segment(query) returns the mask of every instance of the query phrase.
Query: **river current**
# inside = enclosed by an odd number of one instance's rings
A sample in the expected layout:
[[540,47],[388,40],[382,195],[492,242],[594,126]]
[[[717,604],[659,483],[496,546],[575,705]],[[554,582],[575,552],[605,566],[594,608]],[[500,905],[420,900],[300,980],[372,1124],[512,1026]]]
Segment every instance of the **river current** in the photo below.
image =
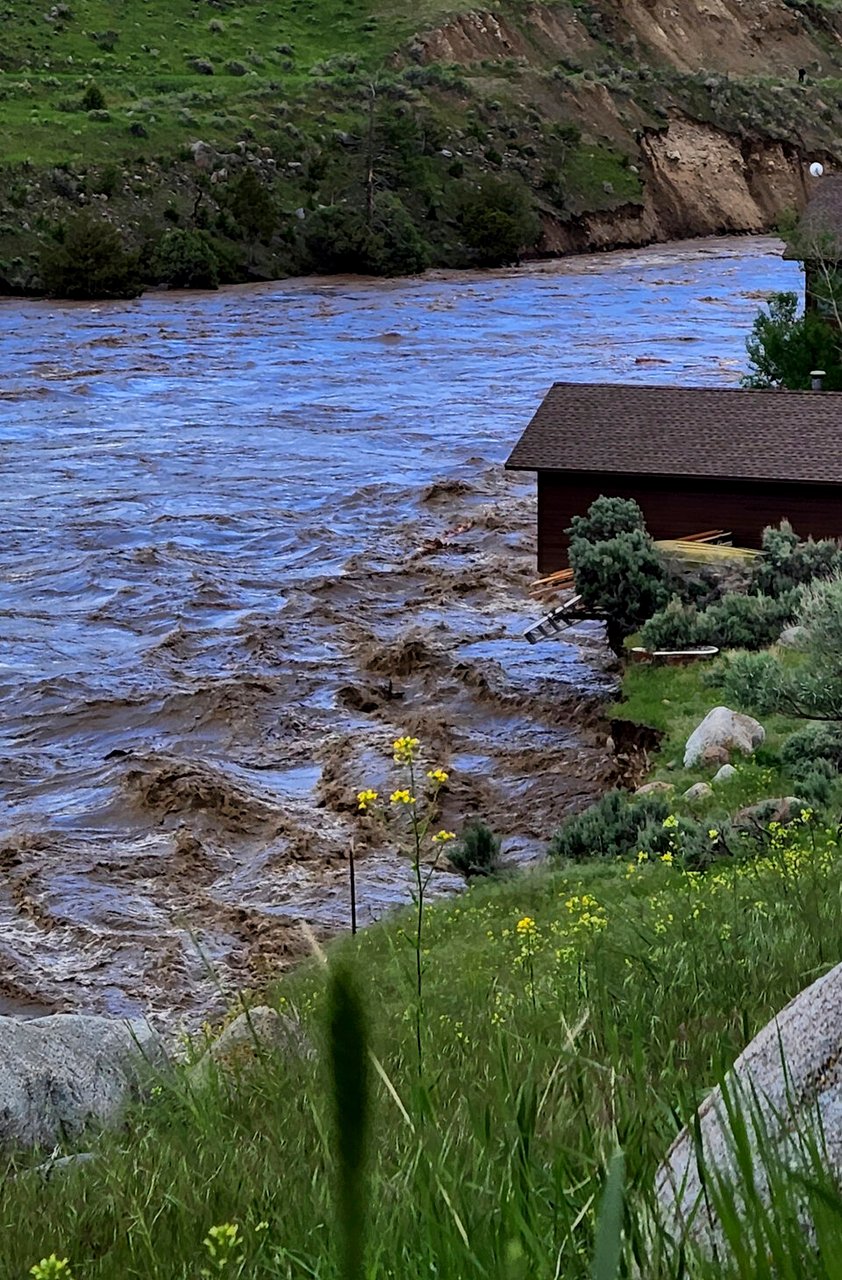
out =
[[[532,648],[521,633],[542,612],[526,595],[534,570],[534,479],[504,473],[501,465],[550,383],[561,379],[734,384],[744,368],[744,341],[759,303],[771,290],[800,287],[798,270],[771,239],[734,238],[575,258],[492,273],[437,273],[392,283],[343,278],[295,281],[202,294],[152,293],[132,302],[90,305],[2,302],[0,412],[0,1011],[72,1010],[193,1017],[217,1008],[239,987],[256,984],[302,951],[301,919],[323,934],[348,924],[347,847],[355,839],[363,921],[409,897],[409,867],[355,815],[357,788],[390,784],[390,742],[398,732],[412,731],[452,776],[441,819],[448,826],[476,814],[497,827],[511,860],[537,857],[561,816],[593,795],[605,770],[604,750],[593,730],[595,697],[609,686],[598,629],[587,626]],[[441,872],[437,888],[456,888],[457,878]]]

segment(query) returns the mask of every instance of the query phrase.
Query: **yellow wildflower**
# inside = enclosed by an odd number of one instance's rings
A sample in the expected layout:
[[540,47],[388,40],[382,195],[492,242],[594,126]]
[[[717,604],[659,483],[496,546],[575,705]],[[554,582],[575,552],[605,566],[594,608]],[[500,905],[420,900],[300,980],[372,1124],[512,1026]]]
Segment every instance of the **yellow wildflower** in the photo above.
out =
[[371,789],[366,789],[357,793],[358,805],[359,811],[365,811],[368,805],[376,800],[378,796],[378,791]]
[[427,772],[427,778],[438,784],[444,784],[448,779],[448,773],[439,767],[435,769]]
[[396,790],[390,795],[390,802],[393,804],[398,804],[411,805],[416,803],[416,798],[410,794],[409,790],[405,788]]
[[637,862],[642,863],[648,861],[649,857],[648,852],[642,850],[637,853]]
[[440,830],[439,832],[432,836],[433,843],[444,843],[456,839],[455,833],[444,830]]
[[54,1252],[48,1258],[44,1258],[30,1269],[30,1274],[36,1280],[72,1280],[67,1257],[60,1260]]
[[662,827],[668,830],[678,828],[678,818],[674,815],[669,815],[663,820]]
[[408,764],[413,761],[415,752],[420,744],[419,739],[406,735],[396,739],[393,743],[393,747],[394,759],[396,763]]
[[710,840],[714,840],[718,839],[719,835],[719,831],[714,828],[710,828],[707,833]]
[[660,860],[663,864],[672,865],[674,858],[672,852],[668,851],[661,855]]
[[525,916],[518,921],[516,928],[518,933],[525,936],[531,937],[535,936],[537,929],[535,921],[531,916]]

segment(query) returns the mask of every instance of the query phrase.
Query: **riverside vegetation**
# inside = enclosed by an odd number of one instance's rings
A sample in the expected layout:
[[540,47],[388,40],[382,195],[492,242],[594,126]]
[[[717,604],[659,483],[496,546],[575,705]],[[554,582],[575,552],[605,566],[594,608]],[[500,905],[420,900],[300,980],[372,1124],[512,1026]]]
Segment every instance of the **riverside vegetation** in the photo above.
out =
[[[837,825],[842,789],[837,657],[842,636],[842,585],[834,568],[804,589],[802,650],[754,654],[770,671],[763,683],[740,676],[740,658],[688,668],[628,667],[615,713],[663,732],[651,777],[683,785],[705,771],[683,769],[677,759],[690,731],[727,688],[747,706],[762,697],[768,733],[763,745],[703,800],[619,793],[561,826],[546,866],[527,874],[476,877],[455,902],[424,901],[425,869],[455,842],[435,829],[436,797],[450,780],[410,736],[394,743],[396,778],[387,805],[359,779],[360,821],[399,823],[420,889],[413,910],[334,944],[328,956],[285,977],[270,996],[281,1012],[298,1019],[316,1053],[261,1054],[194,1087],[183,1067],[163,1075],[121,1132],[90,1138],[94,1159],[44,1181],[30,1169],[38,1156],[11,1156],[0,1214],[0,1271],[9,1276],[95,1280],[123,1278],[428,1276],[554,1278],[836,1277],[842,1249],[842,1200],[816,1150],[814,1167],[800,1174],[769,1166],[773,1211],[750,1186],[738,1212],[733,1190],[711,1175],[708,1194],[724,1225],[727,1249],[715,1259],[667,1235],[654,1196],[654,1174],[671,1140],[755,1032],[806,984],[842,959],[842,866]],[[784,820],[739,822],[739,809],[777,795],[800,796]],[[780,702],[817,663],[825,678],[810,684],[814,702]],[[610,532],[611,504],[591,513],[591,531]],[[817,554],[797,539],[786,559]],[[817,1232],[802,1230],[806,1202]]]
[[[555,252],[730,230],[760,230],[797,202],[803,155],[835,156],[840,132],[840,5],[776,0],[761,20],[738,5],[723,6],[721,35],[688,4],[650,24],[633,4],[570,0],[524,8],[507,0],[492,15],[461,14],[432,0],[409,13],[385,0],[293,0],[281,16],[250,0],[128,2],[117,14],[90,0],[71,0],[36,12],[13,5],[5,11],[0,90],[4,121],[0,169],[0,290],[72,296],[132,296],[146,283],[189,288],[314,271],[413,272],[426,267],[515,263],[524,252]],[[710,159],[721,151],[723,174],[741,166],[745,174],[719,207],[711,206]],[[669,130],[683,130],[677,153]]]

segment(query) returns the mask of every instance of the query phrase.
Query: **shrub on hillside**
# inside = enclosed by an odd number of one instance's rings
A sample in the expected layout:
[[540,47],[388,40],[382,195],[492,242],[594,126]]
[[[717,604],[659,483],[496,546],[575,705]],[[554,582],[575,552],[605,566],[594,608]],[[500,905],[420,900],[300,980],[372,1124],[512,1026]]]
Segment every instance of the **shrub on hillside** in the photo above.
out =
[[459,841],[449,853],[449,860],[456,870],[468,878],[491,875],[498,869],[501,843],[500,838],[494,835],[490,828],[480,821],[468,823],[463,830]]
[[745,709],[761,713],[778,712],[809,720],[842,721],[842,577],[816,581],[803,589],[796,621],[805,629],[797,662],[788,652],[738,653],[719,666],[714,675],[726,701],[730,699]]
[[784,743],[781,749],[781,760],[791,771],[821,761],[829,762],[836,771],[842,771],[842,725],[831,722],[808,725],[792,734]]
[[511,177],[485,178],[478,188],[463,195],[459,215],[462,234],[466,245],[474,251],[478,264],[490,266],[516,265],[525,249],[532,248],[538,241],[541,230],[540,221],[533,207],[530,192],[521,180]]
[[219,260],[205,232],[182,229],[173,229],[165,232],[155,249],[152,260],[152,271],[156,280],[175,288],[216,289],[219,283]]
[[[549,848],[550,855],[557,858],[578,861],[589,858],[612,858],[625,856],[639,847],[639,834],[644,827],[649,832],[650,852],[660,853],[667,848],[669,835],[662,825],[670,812],[670,805],[661,795],[653,794],[634,798],[626,791],[612,790],[587,809],[565,820],[552,839]],[[654,830],[660,830],[660,836],[653,838]]]
[[701,643],[698,638],[701,630],[699,619],[700,612],[694,604],[687,604],[678,596],[674,595],[663,609],[657,611],[645,622],[641,630],[641,644],[649,650],[676,650],[696,647]]
[[105,109],[107,104],[104,93],[96,83],[92,82],[87,87],[81,99],[80,104],[81,109],[85,111],[101,111]]
[[423,270],[428,263],[428,250],[411,217],[398,197],[385,192],[376,198],[370,224],[362,208],[349,204],[334,205],[318,210],[306,225],[306,247],[317,269],[329,271],[344,271],[383,276],[413,274]]
[[44,290],[48,296],[71,299],[135,298],[142,290],[138,254],[126,249],[119,231],[112,224],[89,213],[83,213],[54,229],[54,239],[41,246],[39,272]]
[[752,580],[752,590],[772,596],[779,596],[795,587],[842,572],[842,547],[836,539],[800,539],[788,521],[784,520],[779,526],[765,528],[762,540],[763,556],[758,558]]
[[674,596],[663,610],[658,611],[642,626],[641,643],[648,649],[681,649],[713,644],[721,648],[741,648],[754,650],[766,647],[776,641],[784,627],[792,621],[797,611],[799,598],[797,592],[789,592],[777,599],[763,595],[728,594],[702,611]]
[[818,810],[827,809],[833,798],[839,779],[838,767],[828,759],[800,760],[789,769],[797,787],[797,794],[811,807]]
[[734,852],[740,839],[729,819],[716,819],[714,826],[710,818],[698,819],[682,815],[672,815],[666,827],[661,823],[650,819],[638,832],[638,850],[656,858],[666,853],[688,870],[703,871],[717,860]]
[[251,245],[258,243],[268,243],[277,229],[279,218],[278,207],[271,191],[252,167],[247,167],[233,180],[229,183],[225,192],[226,209],[232,219],[231,232]]

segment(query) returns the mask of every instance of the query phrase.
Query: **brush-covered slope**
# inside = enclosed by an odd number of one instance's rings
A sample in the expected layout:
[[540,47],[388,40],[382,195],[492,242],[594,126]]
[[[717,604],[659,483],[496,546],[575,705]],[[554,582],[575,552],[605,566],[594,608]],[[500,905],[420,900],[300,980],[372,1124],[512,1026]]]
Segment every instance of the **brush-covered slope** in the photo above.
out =
[[[333,250],[348,228],[323,217],[326,205],[355,211],[366,225],[385,217],[398,241],[414,226],[422,243],[415,259],[449,265],[482,260],[482,232],[465,212],[466,193],[501,176],[523,184],[541,224],[533,233],[521,208],[524,235],[537,251],[551,252],[721,231],[763,229],[804,198],[804,156],[834,157],[842,114],[842,8],[835,3],[731,0],[668,4],[653,0],[563,0],[555,5],[504,1],[496,8],[458,12],[432,0],[398,8],[389,0],[291,0],[281,8],[255,0],[118,0],[72,0],[42,7],[17,2],[0,9],[4,34],[0,54],[0,276],[11,289],[38,286],[37,248],[77,209],[92,206],[119,226],[151,258],[166,229],[199,229],[214,246],[223,279],[353,265]],[[245,172],[257,178],[270,201],[255,200]]]

